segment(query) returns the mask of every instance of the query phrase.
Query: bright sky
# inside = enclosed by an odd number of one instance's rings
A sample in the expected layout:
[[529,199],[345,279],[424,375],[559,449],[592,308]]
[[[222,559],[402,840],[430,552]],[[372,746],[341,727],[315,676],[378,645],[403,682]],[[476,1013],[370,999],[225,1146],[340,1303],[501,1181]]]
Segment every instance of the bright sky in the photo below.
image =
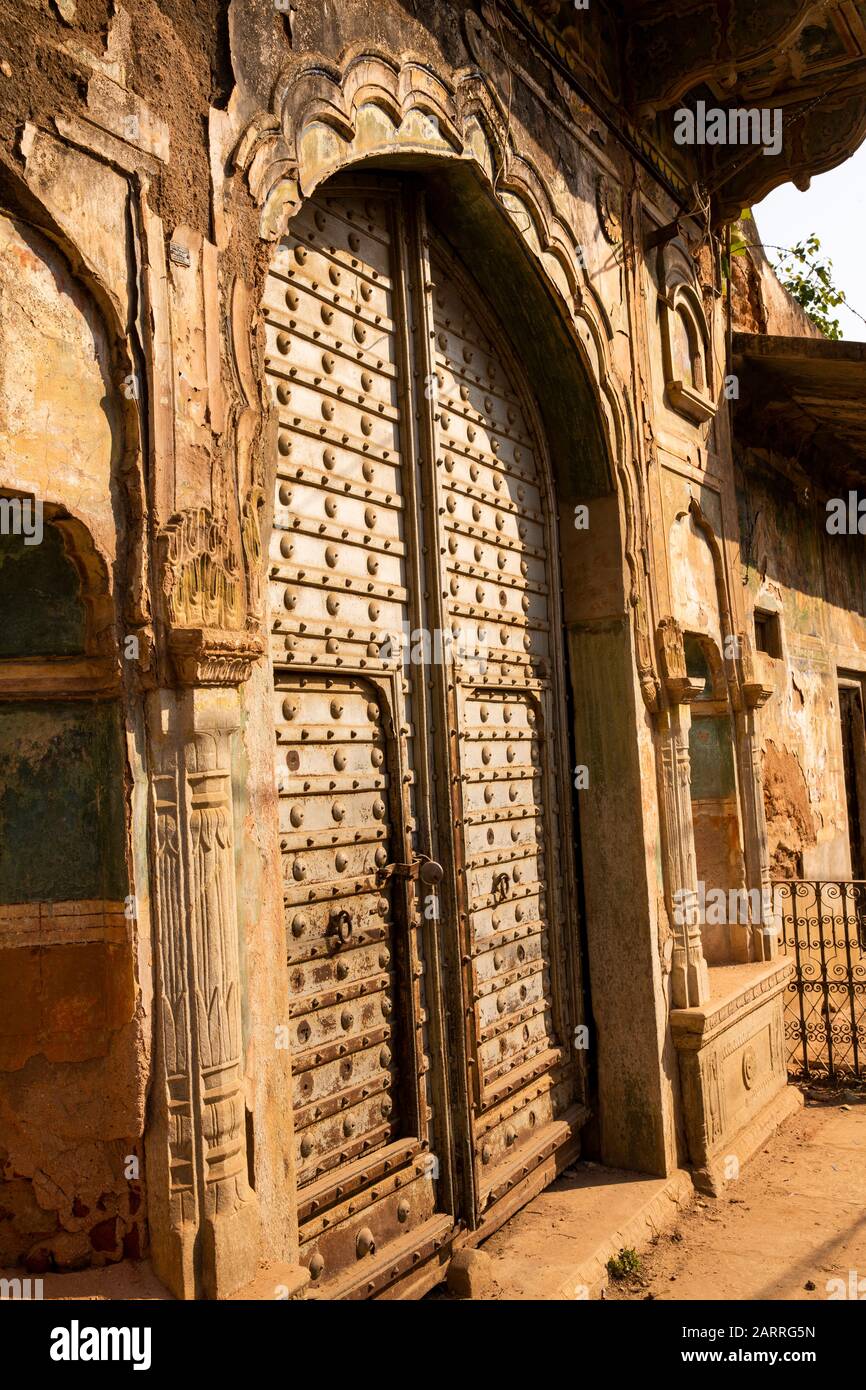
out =
[[[820,257],[832,260],[832,280],[859,312],[866,317],[866,147],[864,143],[851,158],[833,170],[812,179],[810,188],[802,194],[791,183],[780,186],[752,209],[763,244],[771,261],[778,255],[771,248],[771,243],[790,247],[815,232],[821,241]],[[850,340],[866,341],[866,323],[840,306],[830,314],[839,319],[843,337]]]

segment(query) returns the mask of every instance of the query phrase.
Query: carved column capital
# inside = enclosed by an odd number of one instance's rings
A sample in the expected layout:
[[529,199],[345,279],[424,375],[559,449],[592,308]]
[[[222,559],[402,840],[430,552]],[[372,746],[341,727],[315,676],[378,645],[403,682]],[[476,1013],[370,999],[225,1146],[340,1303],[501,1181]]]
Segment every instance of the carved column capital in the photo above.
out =
[[174,673],[180,685],[190,687],[237,686],[249,679],[253,665],[264,653],[264,642],[258,635],[247,631],[237,632],[205,628],[175,628],[168,633],[168,645]]

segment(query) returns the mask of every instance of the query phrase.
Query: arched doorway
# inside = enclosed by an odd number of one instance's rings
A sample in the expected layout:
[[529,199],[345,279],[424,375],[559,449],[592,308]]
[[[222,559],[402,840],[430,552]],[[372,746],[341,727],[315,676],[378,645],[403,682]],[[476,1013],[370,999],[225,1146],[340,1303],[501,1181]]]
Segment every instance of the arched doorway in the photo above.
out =
[[423,192],[407,181],[362,173],[330,183],[298,212],[275,258],[266,290],[269,377],[278,417],[275,511],[270,553],[270,617],[293,1068],[301,1256],[322,1296],[376,1296],[447,1250],[456,1230],[491,1230],[576,1153],[584,1112],[581,1055],[574,1044],[580,1009],[556,527],[543,431],[507,332],[426,214]]

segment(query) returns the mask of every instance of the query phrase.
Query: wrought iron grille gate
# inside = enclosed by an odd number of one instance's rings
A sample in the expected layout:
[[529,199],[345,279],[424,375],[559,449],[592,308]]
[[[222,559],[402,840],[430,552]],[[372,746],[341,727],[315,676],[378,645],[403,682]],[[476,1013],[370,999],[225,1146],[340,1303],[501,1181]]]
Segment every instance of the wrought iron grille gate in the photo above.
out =
[[834,1078],[866,1075],[866,881],[828,881],[782,880],[773,883],[775,907],[782,929],[782,953],[794,962],[795,972],[786,1000],[785,1023],[789,1070],[797,1076]]
[[344,180],[305,204],[281,245],[267,283],[267,369],[277,413],[275,519],[270,548],[271,646],[290,993],[301,1257],[314,1275],[314,1297],[385,1297],[441,1253],[456,1230],[497,1224],[575,1154],[583,1111],[581,1061],[573,1045],[579,996],[570,839],[556,533],[540,430],[504,334],[464,272],[426,222],[422,195],[399,182],[371,175]]

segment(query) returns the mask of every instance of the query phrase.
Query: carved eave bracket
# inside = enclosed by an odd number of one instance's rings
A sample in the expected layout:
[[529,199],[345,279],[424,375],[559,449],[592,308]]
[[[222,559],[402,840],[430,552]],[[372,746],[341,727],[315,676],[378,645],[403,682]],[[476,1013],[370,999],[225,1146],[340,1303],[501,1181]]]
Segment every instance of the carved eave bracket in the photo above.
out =
[[774,686],[762,680],[757,667],[756,657],[747,634],[741,632],[738,636],[739,659],[737,665],[738,683],[743,705],[747,709],[757,709],[762,707],[774,693]]
[[674,705],[691,704],[703,694],[704,682],[689,676],[686,667],[683,632],[678,622],[672,616],[660,620],[657,627],[656,637],[660,668],[663,682],[670,703]]
[[[162,576],[162,605],[167,634],[167,646],[174,678],[182,686],[239,686],[249,678],[253,665],[265,652],[265,643],[257,628],[254,616],[248,617],[248,585],[244,567],[224,522],[215,518],[207,508],[198,508],[173,516],[157,540]],[[244,517],[243,551],[251,563],[257,560],[258,513],[255,509]]]
[[752,0],[674,0],[671,4],[641,7],[648,13],[635,15],[629,20],[625,59],[625,77],[631,100],[638,112],[650,113],[667,108],[701,83],[716,82],[731,89],[740,76],[772,63],[790,46],[815,9],[814,0],[777,0],[774,4],[755,5]]

